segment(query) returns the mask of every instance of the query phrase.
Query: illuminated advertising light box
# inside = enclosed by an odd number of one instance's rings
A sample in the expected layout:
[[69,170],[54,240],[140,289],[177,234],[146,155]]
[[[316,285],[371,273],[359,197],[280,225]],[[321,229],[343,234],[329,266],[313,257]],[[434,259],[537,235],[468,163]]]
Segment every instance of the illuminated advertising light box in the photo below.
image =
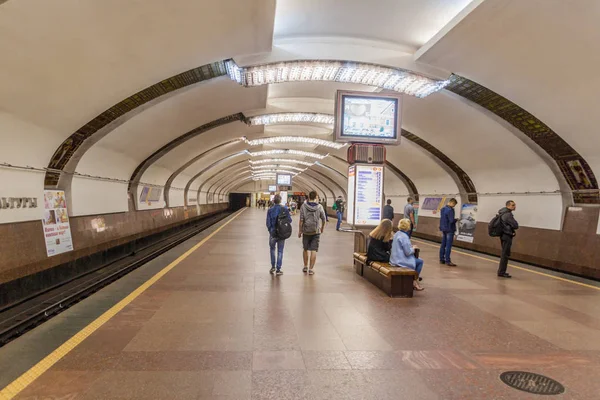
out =
[[384,168],[380,165],[358,164],[355,166],[353,216],[353,225],[364,227],[377,226],[382,218],[383,196]]
[[396,145],[400,144],[401,128],[401,115],[402,99],[401,95],[337,90],[335,107],[335,142],[344,142],[376,143],[390,145]]
[[269,185],[268,187],[268,191],[271,192],[275,192],[277,190],[277,186],[275,185]]
[[276,181],[277,185],[282,186],[291,186],[291,175],[289,174],[277,174]]

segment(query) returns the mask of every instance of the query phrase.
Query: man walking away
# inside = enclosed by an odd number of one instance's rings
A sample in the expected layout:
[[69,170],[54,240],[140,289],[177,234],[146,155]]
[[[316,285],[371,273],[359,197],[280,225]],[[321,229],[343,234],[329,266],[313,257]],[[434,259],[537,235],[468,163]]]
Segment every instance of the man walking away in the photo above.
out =
[[440,251],[440,264],[445,264],[452,267],[456,266],[456,264],[452,263],[450,256],[455,232],[456,230],[456,221],[454,208],[456,205],[458,200],[452,198],[446,206],[442,208],[440,220],[440,230],[443,236]]
[[392,202],[391,199],[388,199],[386,203],[387,203],[383,208],[383,219],[388,219],[393,222],[394,218],[394,209],[391,205]]
[[407,199],[407,203],[404,208],[404,218],[409,219],[411,223],[410,228],[410,229],[407,233],[410,239],[412,236],[415,224],[414,209],[413,205],[414,201],[414,199],[410,197]]
[[511,254],[511,248],[513,239],[519,226],[512,213],[516,208],[516,204],[513,200],[506,201],[506,207],[499,210],[500,220],[503,229],[502,230],[501,241],[502,249],[501,258],[498,270],[498,277],[511,278],[511,275],[507,273],[508,260]]
[[[273,200],[275,205],[268,210],[266,220],[266,225],[269,232],[269,241],[271,265],[270,273],[278,275],[278,276],[283,274],[282,267],[283,255],[285,240],[291,236],[291,227],[292,219],[287,208],[281,205],[281,195],[275,195]],[[275,253],[277,247],[277,258]]]
[[330,221],[328,219],[327,207],[327,204],[325,199],[323,199],[320,203],[323,208],[324,212],[325,212],[326,222]]
[[343,196],[338,196],[338,198],[335,202],[335,208],[337,216],[337,221],[336,230],[339,231],[341,226],[344,212],[344,203],[342,197]]
[[[320,240],[320,234],[324,232],[326,221],[325,213],[322,206],[316,200],[318,194],[314,191],[309,192],[309,200],[303,203],[300,209],[299,230],[298,237],[303,237],[303,257],[304,265],[303,272],[308,272],[309,275],[314,275],[314,268]],[[309,251],[310,253],[310,269],[308,268],[309,260]]]

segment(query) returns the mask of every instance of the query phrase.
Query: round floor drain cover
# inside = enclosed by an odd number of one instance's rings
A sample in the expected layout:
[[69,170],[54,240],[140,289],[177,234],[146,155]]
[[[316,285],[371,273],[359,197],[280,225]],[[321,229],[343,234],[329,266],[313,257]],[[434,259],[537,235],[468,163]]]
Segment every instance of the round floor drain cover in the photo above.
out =
[[516,389],[530,393],[542,395],[555,395],[564,393],[565,389],[560,383],[548,377],[534,373],[519,371],[508,371],[500,374],[500,379],[507,385]]

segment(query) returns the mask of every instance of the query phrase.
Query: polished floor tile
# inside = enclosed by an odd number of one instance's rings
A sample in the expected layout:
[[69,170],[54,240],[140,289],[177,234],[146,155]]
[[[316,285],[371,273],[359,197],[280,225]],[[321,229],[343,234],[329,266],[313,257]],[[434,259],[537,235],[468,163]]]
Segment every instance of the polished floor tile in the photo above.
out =
[[[568,392],[556,399],[600,399],[600,292],[519,270],[513,272],[513,280],[497,280],[494,263],[457,253],[453,255],[456,269],[437,264],[437,247],[420,243],[425,264],[423,274],[425,290],[408,299],[391,299],[355,273],[352,267],[352,235],[335,231],[330,224],[322,238],[314,277],[303,274],[301,241],[294,236],[286,242],[283,277],[269,275],[268,235],[264,227],[265,211],[247,210],[65,356],[19,395],[20,399],[328,399],[419,399],[430,400],[477,399],[532,399],[531,395],[507,387],[497,378],[503,370],[520,369],[547,374],[565,385]],[[23,351],[37,347],[24,336],[20,344]],[[77,330],[55,318],[56,329]],[[81,306],[62,313],[82,313]],[[47,340],[55,340],[56,333],[49,331]]]

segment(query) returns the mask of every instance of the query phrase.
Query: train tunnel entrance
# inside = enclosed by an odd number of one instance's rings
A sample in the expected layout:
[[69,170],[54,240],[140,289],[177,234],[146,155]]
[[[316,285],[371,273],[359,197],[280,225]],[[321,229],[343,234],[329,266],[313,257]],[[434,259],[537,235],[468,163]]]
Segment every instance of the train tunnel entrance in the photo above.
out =
[[236,211],[242,208],[251,206],[250,205],[250,194],[248,193],[231,193],[229,196],[230,211]]

